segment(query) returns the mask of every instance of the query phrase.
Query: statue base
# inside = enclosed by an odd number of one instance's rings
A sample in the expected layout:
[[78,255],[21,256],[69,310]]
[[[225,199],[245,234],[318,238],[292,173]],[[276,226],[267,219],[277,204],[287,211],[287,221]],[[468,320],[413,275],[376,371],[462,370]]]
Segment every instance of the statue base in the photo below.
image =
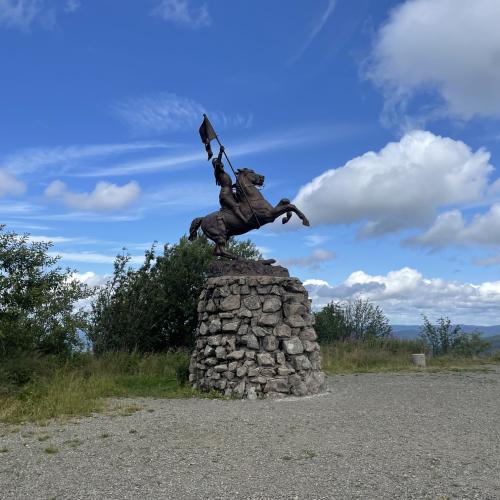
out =
[[[299,279],[289,277],[285,268],[263,264],[268,272],[286,272],[287,276],[265,275],[222,275],[209,277],[201,294],[198,305],[199,322],[196,334],[196,345],[190,363],[190,381],[194,387],[203,390],[216,390],[227,396],[252,399],[259,397],[277,398],[315,394],[325,389],[325,377],[320,368],[321,357],[307,293]],[[249,261],[217,261],[220,273],[224,265],[234,271],[233,266]]]

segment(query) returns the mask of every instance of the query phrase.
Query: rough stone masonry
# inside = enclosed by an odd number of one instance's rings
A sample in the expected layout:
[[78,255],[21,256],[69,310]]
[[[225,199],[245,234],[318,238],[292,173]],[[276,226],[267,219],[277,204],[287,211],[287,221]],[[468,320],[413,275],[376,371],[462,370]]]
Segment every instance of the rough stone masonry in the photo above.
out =
[[320,392],[325,389],[325,377],[320,368],[321,358],[308,296],[300,280],[284,276],[220,276],[208,278],[198,304],[199,321],[196,336],[196,346],[190,362],[190,380],[195,388],[218,391],[228,396],[252,399],[259,397],[280,398],[288,395],[303,396]]

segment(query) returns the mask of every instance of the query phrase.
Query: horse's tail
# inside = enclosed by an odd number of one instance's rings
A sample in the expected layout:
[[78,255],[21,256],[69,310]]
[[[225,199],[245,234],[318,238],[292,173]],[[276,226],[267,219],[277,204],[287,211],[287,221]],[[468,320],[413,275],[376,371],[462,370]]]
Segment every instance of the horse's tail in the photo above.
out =
[[192,241],[196,240],[198,234],[198,230],[200,227],[203,220],[203,217],[198,217],[193,220],[190,227],[189,236],[189,240]]

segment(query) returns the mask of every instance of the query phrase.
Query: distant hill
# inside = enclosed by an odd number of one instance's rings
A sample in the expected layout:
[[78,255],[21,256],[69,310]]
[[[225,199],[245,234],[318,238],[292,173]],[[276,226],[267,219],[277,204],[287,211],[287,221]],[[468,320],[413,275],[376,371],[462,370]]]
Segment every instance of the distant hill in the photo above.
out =
[[[421,325],[392,325],[393,331],[395,336],[399,338],[406,339],[412,339],[417,338],[421,327]],[[471,325],[460,325],[462,329],[465,333],[470,333],[474,331],[478,331],[482,333],[484,337],[489,339],[489,337],[500,336],[500,325],[489,326]]]

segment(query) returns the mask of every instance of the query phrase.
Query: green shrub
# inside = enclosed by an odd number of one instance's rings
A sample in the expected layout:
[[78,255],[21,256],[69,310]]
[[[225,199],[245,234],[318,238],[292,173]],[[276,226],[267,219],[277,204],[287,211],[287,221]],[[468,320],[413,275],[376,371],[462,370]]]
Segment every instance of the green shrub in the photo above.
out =
[[343,341],[348,339],[353,340],[364,340],[372,338],[386,338],[392,336],[392,329],[387,318],[380,307],[372,304],[369,301],[361,299],[357,299],[351,302],[332,302],[326,306],[319,312],[315,314],[316,322],[316,329],[319,341],[322,342]]
[[[204,236],[191,243],[184,236],[177,245],[165,245],[163,255],[156,255],[154,247],[146,253],[144,264],[137,271],[128,267],[129,256],[118,256],[115,262],[113,276],[107,285],[100,290],[93,304],[88,336],[92,343],[94,352],[99,353],[120,351],[157,352],[192,346],[197,322],[197,304],[209,266],[213,260],[213,247]],[[250,241],[232,242],[231,251],[243,257],[260,257],[258,250]]]

